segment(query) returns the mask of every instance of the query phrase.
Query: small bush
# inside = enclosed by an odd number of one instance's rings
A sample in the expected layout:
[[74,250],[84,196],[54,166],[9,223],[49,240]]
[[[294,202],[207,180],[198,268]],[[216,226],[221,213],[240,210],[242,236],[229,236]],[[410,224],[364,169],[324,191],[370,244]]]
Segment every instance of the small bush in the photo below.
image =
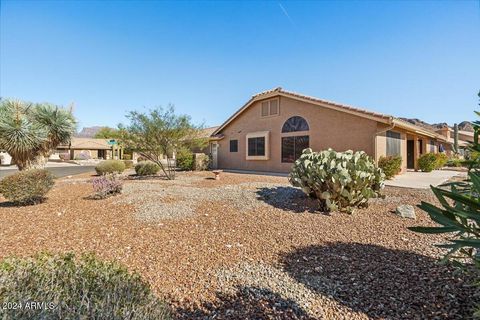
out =
[[125,164],[125,168],[128,169],[133,168],[134,165],[133,160],[123,160],[124,164]]
[[143,161],[138,163],[135,167],[135,171],[137,175],[142,176],[154,175],[157,174],[160,169],[160,168],[157,164],[150,161]]
[[290,174],[289,179],[293,186],[301,187],[304,192],[309,195],[320,200],[321,209],[329,211],[341,210],[351,213],[356,207],[366,207],[370,198],[380,196],[380,191],[383,187],[384,175],[381,169],[377,168],[370,157],[364,152],[354,152],[350,151],[342,152],[337,152],[330,149],[320,152],[314,152],[309,148],[304,150],[300,158],[295,161]]
[[6,308],[2,310],[3,319],[135,319],[141,319],[162,320],[171,319],[167,306],[152,293],[148,284],[142,280],[138,273],[129,273],[127,269],[117,263],[101,261],[93,255],[83,255],[77,258],[72,254],[54,255],[40,254],[30,258],[7,258],[0,262],[0,305],[13,302],[25,304],[30,301],[41,302],[45,304],[41,310],[24,308],[14,309]]
[[117,179],[117,177],[113,174],[109,175],[103,175],[99,177],[95,177],[92,181],[94,193],[91,198],[96,199],[104,199],[117,194],[121,193],[123,186],[121,181]]
[[462,167],[463,163],[462,165],[462,160],[457,158],[453,158],[448,160],[446,165],[449,167]]
[[391,179],[401,171],[402,158],[399,156],[387,156],[385,157],[381,156],[378,162],[378,167],[382,169],[385,175],[386,179]]
[[132,160],[132,155],[130,154],[123,154],[123,160]]
[[194,159],[194,170],[199,171],[203,171],[208,170],[210,163],[210,158],[207,154],[201,153],[196,153]]
[[101,175],[105,174],[122,173],[125,169],[125,165],[123,161],[119,160],[107,160],[99,163],[95,168],[97,174]]
[[30,169],[32,170],[21,171],[6,177],[0,181],[0,192],[7,200],[11,201],[15,204],[20,205],[36,204],[42,202],[45,198],[45,196],[54,184],[54,176],[48,171],[41,169]]
[[432,153],[425,153],[418,158],[418,165],[421,171],[428,172],[430,172],[436,169],[437,163],[437,157]]
[[178,151],[176,155],[176,166],[182,170],[193,170],[195,162],[193,153],[189,150],[185,148],[183,148]]
[[435,169],[440,169],[444,167],[447,163],[448,159],[448,157],[446,154],[442,153],[437,153],[436,155],[435,153],[436,160],[436,164]]

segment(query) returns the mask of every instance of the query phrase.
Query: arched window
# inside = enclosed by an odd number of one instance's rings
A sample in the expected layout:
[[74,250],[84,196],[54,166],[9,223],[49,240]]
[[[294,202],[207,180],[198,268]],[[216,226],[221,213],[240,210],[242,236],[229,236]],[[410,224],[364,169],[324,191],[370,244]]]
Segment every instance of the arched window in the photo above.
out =
[[301,131],[308,131],[309,127],[307,121],[303,118],[299,116],[294,116],[290,118],[284,123],[284,124],[282,128],[282,133],[294,132]]

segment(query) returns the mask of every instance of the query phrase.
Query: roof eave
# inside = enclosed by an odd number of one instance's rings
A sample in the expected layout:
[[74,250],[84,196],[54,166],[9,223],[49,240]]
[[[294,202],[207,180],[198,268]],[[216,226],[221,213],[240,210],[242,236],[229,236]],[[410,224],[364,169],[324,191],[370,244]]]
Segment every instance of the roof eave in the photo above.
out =
[[215,136],[245,110],[255,102],[271,98],[278,96],[282,96],[300,101],[325,107],[330,109],[355,115],[361,117],[370,119],[382,123],[391,124],[394,117],[387,115],[382,115],[367,111],[363,112],[352,107],[341,105],[335,103],[293,93],[284,91],[277,87],[276,89],[270,90],[254,95],[247,102],[212,133],[211,137]]

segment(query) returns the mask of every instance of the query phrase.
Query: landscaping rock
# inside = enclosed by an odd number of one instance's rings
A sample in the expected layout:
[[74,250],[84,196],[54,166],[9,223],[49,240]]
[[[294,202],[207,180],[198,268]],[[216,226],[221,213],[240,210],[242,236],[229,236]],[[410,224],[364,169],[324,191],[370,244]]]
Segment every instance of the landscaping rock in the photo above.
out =
[[416,219],[415,210],[413,206],[411,205],[401,205],[396,207],[396,214],[403,218],[405,218]]

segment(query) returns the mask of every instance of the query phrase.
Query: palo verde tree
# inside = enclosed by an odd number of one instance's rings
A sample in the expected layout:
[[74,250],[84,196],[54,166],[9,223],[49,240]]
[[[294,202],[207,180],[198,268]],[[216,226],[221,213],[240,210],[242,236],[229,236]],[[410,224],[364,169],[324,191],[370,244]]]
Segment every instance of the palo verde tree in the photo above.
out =
[[[172,104],[165,109],[158,107],[145,113],[134,111],[129,112],[127,118],[131,121],[128,126],[119,125],[119,129],[122,134],[121,143],[127,148],[138,153],[143,157],[159,165],[166,177],[171,180],[175,179],[175,165],[172,156],[176,151],[189,145],[197,138],[202,127],[194,125],[188,115],[177,115]],[[161,160],[166,159],[166,164]]]
[[53,150],[60,144],[68,144],[76,129],[76,122],[71,109],[67,109],[50,104],[39,104],[27,103],[22,101],[5,99],[0,101],[0,147],[11,155],[13,161],[20,170],[28,169],[32,167],[43,166]]
[[94,138],[103,139],[119,139],[121,138],[121,134],[119,130],[114,128],[107,127],[103,127],[95,134]]

